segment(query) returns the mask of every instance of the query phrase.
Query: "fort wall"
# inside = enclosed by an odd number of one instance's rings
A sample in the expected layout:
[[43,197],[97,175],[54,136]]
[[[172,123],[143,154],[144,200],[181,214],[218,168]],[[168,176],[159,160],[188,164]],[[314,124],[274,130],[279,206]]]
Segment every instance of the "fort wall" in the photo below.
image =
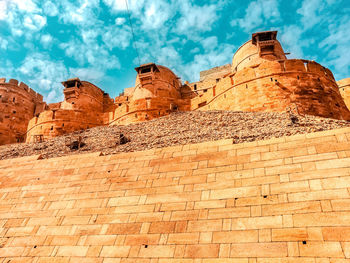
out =
[[62,83],[65,87],[64,91],[65,99],[63,102],[48,105],[49,109],[43,112],[39,115],[30,120],[27,132],[27,142],[34,142],[38,140],[46,140],[61,135],[79,130],[82,130],[108,123],[108,112],[114,109],[114,101],[109,96],[96,86],[89,82],[73,79]]
[[135,87],[130,89],[128,93],[116,98],[116,108],[114,112],[110,113],[110,125],[128,124],[136,122],[145,121],[167,115],[173,111],[181,110],[184,111],[189,110],[190,106],[190,100],[182,98],[181,90],[182,85],[177,76],[169,69],[163,66],[162,66],[151,63],[143,65],[135,69],[138,73],[136,78]]
[[348,108],[349,110],[350,108],[350,78],[346,78],[346,79],[341,80],[337,82],[341,96],[342,96],[344,101]]
[[342,263],[350,261],[350,151],[350,128],[342,129],[233,145],[232,139],[106,156],[96,153],[40,160],[40,156],[32,156],[15,159],[0,161],[0,262],[91,262],[196,263],[249,262],[264,263],[290,262],[297,263]]
[[338,119],[350,120],[350,113],[345,104],[341,96],[334,78],[330,70],[313,61],[292,59],[290,60],[265,61],[254,67],[247,67],[222,79],[213,87],[207,90],[207,92],[191,100],[191,110],[210,110],[256,111],[278,111],[282,112],[289,108],[296,108],[299,113]]
[[43,101],[43,97],[30,88],[24,83],[20,83],[14,79],[10,79],[7,83],[5,78],[1,78],[0,81],[0,145],[18,142],[23,142],[25,139],[25,134],[29,121],[34,115],[39,113],[44,110],[46,104]]

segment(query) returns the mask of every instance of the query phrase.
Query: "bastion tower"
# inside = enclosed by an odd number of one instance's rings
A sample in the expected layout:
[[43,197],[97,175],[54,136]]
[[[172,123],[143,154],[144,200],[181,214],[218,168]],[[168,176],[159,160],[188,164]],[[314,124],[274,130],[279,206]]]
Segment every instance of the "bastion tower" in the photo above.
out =
[[37,114],[44,110],[46,105],[43,101],[43,96],[37,93],[22,82],[20,83],[14,79],[10,79],[7,83],[5,78],[1,78],[0,81],[0,145],[19,142],[23,142],[25,139],[27,127],[30,119]]
[[306,114],[330,118],[350,120],[350,113],[343,100],[337,84],[331,71],[316,62],[302,59],[287,59],[284,51],[277,38],[277,31],[252,33],[252,38],[240,47],[233,56],[231,72],[216,80],[214,84],[202,87],[206,92],[191,100],[191,110],[221,110],[261,112],[266,111],[283,112],[291,108],[301,114]]
[[108,112],[112,110],[113,106],[113,101],[109,96],[109,95],[93,84],[86,81],[82,81],[78,78],[73,78],[61,83],[65,87],[63,91],[64,95],[64,101],[57,103],[49,104],[47,110],[39,114],[29,121],[26,141],[31,142],[39,140],[44,140],[75,131],[103,125],[108,121]]
[[189,110],[190,106],[190,100],[184,98],[181,91],[182,85],[180,80],[171,70],[166,67],[152,63],[148,63],[135,68],[137,72],[135,87],[123,90],[125,92],[115,99],[116,109],[110,116],[110,125],[126,124],[154,119],[155,118],[166,115],[173,111],[180,110]]

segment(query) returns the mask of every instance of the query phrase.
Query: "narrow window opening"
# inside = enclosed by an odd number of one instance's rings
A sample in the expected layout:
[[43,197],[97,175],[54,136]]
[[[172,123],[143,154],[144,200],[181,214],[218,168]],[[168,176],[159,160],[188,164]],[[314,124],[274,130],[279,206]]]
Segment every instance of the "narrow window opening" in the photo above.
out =
[[246,83],[246,89],[248,89],[248,85]]
[[64,127],[64,123],[63,122],[62,127]]
[[271,82],[273,82],[273,78],[271,78]]
[[195,83],[194,85],[194,89],[196,92],[197,88],[197,85]]
[[298,74],[297,78],[299,81],[300,78]]
[[15,102],[15,96],[13,99],[13,102]]
[[14,109],[13,114],[16,114],[16,111]]
[[53,126],[51,126],[50,130],[53,130]]
[[304,245],[308,243],[306,241],[302,241],[302,242]]
[[207,91],[207,89],[204,89],[203,92],[206,93]]
[[141,72],[140,73],[142,74],[151,72],[151,69],[152,68],[149,67],[141,69]]
[[216,79],[216,83],[218,83],[220,79]]
[[72,102],[72,104],[75,104],[75,102]]

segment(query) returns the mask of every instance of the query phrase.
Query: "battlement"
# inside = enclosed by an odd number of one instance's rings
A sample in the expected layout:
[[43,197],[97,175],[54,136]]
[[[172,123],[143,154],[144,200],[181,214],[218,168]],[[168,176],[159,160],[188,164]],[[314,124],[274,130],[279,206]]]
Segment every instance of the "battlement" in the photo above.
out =
[[43,96],[32,89],[26,84],[15,79],[9,79],[8,83],[7,81],[6,83],[6,78],[0,78],[0,87],[3,86],[7,86],[18,87],[23,90],[27,92],[30,96],[34,98],[38,101],[43,101]]

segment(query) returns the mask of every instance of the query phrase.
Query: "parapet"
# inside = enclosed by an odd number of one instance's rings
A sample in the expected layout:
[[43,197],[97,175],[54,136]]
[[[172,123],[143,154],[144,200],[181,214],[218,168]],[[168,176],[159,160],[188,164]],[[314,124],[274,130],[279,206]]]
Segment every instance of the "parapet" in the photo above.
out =
[[11,79],[7,82],[6,83],[6,78],[0,78],[0,86],[17,87],[27,92],[35,101],[39,102],[43,102],[43,96],[40,94],[31,89],[28,85],[15,79]]

